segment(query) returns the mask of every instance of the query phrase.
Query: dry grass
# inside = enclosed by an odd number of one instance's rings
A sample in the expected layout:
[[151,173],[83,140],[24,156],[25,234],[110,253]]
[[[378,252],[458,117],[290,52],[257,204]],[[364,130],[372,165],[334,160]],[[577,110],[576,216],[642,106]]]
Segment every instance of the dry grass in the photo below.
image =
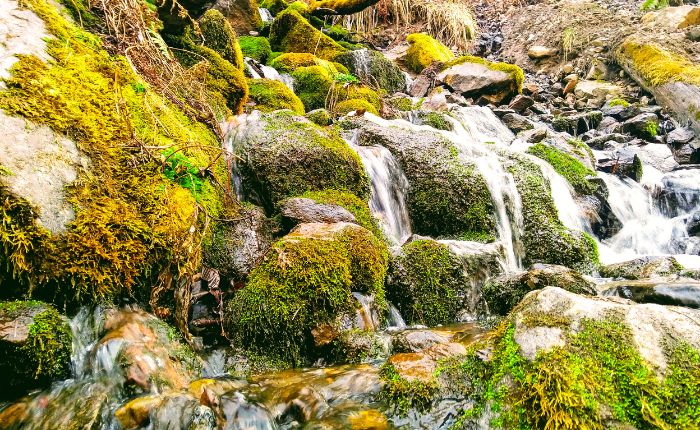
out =
[[343,19],[343,25],[350,30],[365,33],[369,32],[381,23],[393,23],[399,28],[405,28],[417,23],[424,23],[426,31],[432,36],[448,46],[463,52],[467,51],[478,32],[478,28],[470,7],[466,2],[458,0],[449,0],[437,2],[433,0],[382,0],[374,6],[356,14],[348,16]]

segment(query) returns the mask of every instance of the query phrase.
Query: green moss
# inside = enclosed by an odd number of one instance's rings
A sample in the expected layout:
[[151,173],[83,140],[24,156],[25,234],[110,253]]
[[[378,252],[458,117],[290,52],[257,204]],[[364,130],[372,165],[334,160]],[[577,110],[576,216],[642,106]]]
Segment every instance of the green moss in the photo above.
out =
[[310,53],[283,53],[270,62],[270,66],[282,73],[290,73],[300,67],[319,66],[323,68],[332,76],[340,73],[334,63],[326,60],[321,59]]
[[413,110],[415,107],[413,101],[408,97],[400,97],[396,98],[389,99],[389,104],[397,110],[405,112]]
[[400,416],[407,416],[410,411],[415,409],[421,411],[428,409],[437,390],[437,384],[434,380],[428,382],[417,379],[410,380],[403,377],[397,372],[395,367],[389,363],[385,363],[380,370],[380,376],[384,383],[381,394],[382,399],[395,409]]
[[618,106],[627,107],[631,106],[629,102],[621,98],[614,98],[607,103],[611,107]]
[[443,114],[437,112],[431,111],[419,113],[419,117],[423,124],[434,128],[440,130],[451,131],[453,128],[452,124],[447,120]]
[[350,112],[355,111],[365,111],[375,115],[379,115],[379,114],[375,107],[371,104],[365,100],[359,99],[350,99],[338,103],[335,107],[335,113],[338,115],[344,115]]
[[[206,126],[188,118],[170,102],[157,94],[137,76],[121,57],[111,56],[104,50],[99,39],[65,20],[53,5],[43,0],[31,0],[26,4],[45,21],[48,31],[56,37],[47,41],[51,61],[45,63],[35,57],[24,56],[13,67],[11,77],[6,80],[7,89],[0,94],[0,107],[9,114],[22,116],[33,122],[47,125],[55,131],[75,140],[80,150],[91,159],[92,169],[81,174],[76,182],[67,189],[68,200],[76,209],[76,216],[63,234],[51,236],[36,223],[37,214],[28,203],[1,187],[3,224],[0,234],[3,250],[0,260],[11,277],[27,287],[33,286],[32,293],[59,301],[92,301],[174,287],[157,281],[159,276],[170,280],[198,265],[197,251],[185,244],[190,228],[196,221],[193,215],[198,200],[192,194],[197,193],[202,204],[211,209],[221,206],[222,194],[207,181],[186,189],[162,175],[167,169],[157,152],[147,155],[138,144],[172,146],[186,156],[192,168],[207,167],[213,154],[207,147],[218,148],[217,138]],[[226,178],[223,162],[211,165],[211,173],[222,181]],[[148,285],[148,290],[134,291],[134,287]]]
[[323,59],[332,60],[336,56],[346,50],[332,39],[315,28],[297,12],[293,10],[288,9],[278,15],[272,26],[270,34],[270,42],[273,49],[286,52],[305,53],[311,53]]
[[410,45],[406,53],[405,60],[407,67],[416,73],[420,73],[424,69],[436,62],[447,63],[455,58],[454,54],[444,45],[427,34],[419,33],[414,33],[407,36],[406,40]]
[[658,135],[658,124],[654,121],[650,121],[645,124],[645,125],[643,129],[643,133],[644,137],[648,138],[652,138]]
[[60,3],[64,5],[75,21],[84,27],[90,28],[99,23],[99,18],[93,13],[92,13],[90,5],[87,0],[62,0]]
[[574,157],[555,148],[541,143],[539,143],[530,147],[527,152],[548,162],[554,169],[558,173],[568,181],[577,193],[588,195],[595,193],[598,189],[598,185],[589,181],[587,178],[596,175],[594,171],[588,168],[582,163]]
[[336,316],[353,311],[351,291],[356,291],[366,294],[374,294],[381,304],[384,296],[383,290],[387,261],[387,248],[367,230],[356,227],[346,228],[329,236],[288,236],[277,243],[250,275],[248,283],[229,303],[226,315],[228,334],[239,344],[248,345],[269,355],[288,359],[296,364],[302,364],[313,355],[312,329],[322,323],[335,323]]
[[225,60],[241,71],[244,69],[243,54],[235,32],[228,21],[219,10],[210,9],[200,18],[198,22],[204,46],[208,47],[216,52]]
[[626,41],[620,47],[618,53],[618,58],[623,62],[629,61],[633,67],[650,86],[660,86],[669,82],[683,82],[698,86],[700,86],[700,67],[682,56],[665,50],[656,45],[650,44],[642,44],[632,41]]
[[359,52],[347,52],[336,56],[335,61],[344,64],[350,72],[359,77],[361,81],[375,88],[379,88],[391,94],[404,91],[406,87],[406,78],[402,70],[393,62],[377,51],[369,49],[365,49]]
[[266,62],[268,57],[272,51],[268,39],[264,37],[242,36],[237,39],[244,56],[252,58],[259,62],[264,63]]
[[267,9],[274,16],[275,16],[288,7],[288,3],[284,0],[264,0],[260,2],[260,7]]
[[518,93],[522,92],[522,88],[524,81],[524,71],[516,65],[502,62],[492,62],[479,57],[471,56],[462,56],[445,64],[443,70],[453,66],[467,62],[472,63],[480,64],[485,66],[492,70],[504,72],[511,75],[515,85],[511,90]]
[[319,66],[310,66],[308,67],[299,67],[292,72],[292,76],[295,80],[295,90],[301,100],[308,111],[320,108],[333,108],[335,104],[343,101],[355,99],[361,99],[366,101],[374,107],[374,111],[378,111],[381,107],[381,103],[380,98],[377,92],[365,86],[353,84],[348,85],[335,79],[342,74],[332,74],[325,67]]
[[643,4],[641,5],[640,9],[644,11],[661,9],[669,6],[669,0],[645,0]]
[[523,263],[527,266],[537,263],[558,264],[588,273],[600,264],[596,243],[588,234],[568,229],[561,224],[550,190],[538,166],[530,161],[515,154],[510,154],[512,161],[507,170],[514,176],[517,188],[520,193],[523,207],[524,229],[523,241],[525,256]]
[[288,109],[299,114],[304,114],[304,106],[301,100],[283,83],[279,81],[267,79],[249,79],[248,84],[250,93],[250,99],[255,102],[254,108],[262,112],[270,112],[281,109]]
[[325,109],[316,109],[306,114],[306,118],[312,122],[320,126],[327,126],[332,125],[333,119],[330,113]]
[[335,204],[341,206],[354,215],[356,220],[359,225],[369,230],[378,238],[382,239],[384,236],[379,227],[377,221],[372,214],[367,202],[361,199],[353,194],[346,191],[341,191],[330,189],[326,190],[305,192],[301,197],[308,198],[322,204]]
[[328,36],[337,41],[341,41],[349,39],[351,35],[349,30],[340,25],[336,24],[337,25],[331,25],[324,29],[324,31]]

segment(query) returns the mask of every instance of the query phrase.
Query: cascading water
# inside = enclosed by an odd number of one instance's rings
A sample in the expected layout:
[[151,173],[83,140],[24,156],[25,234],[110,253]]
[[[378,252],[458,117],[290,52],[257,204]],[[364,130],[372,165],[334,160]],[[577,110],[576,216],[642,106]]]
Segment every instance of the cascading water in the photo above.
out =
[[261,78],[273,80],[281,82],[287,86],[292,91],[294,91],[294,79],[288,74],[281,74],[274,68],[257,62],[250,58],[246,57],[244,60],[247,69],[253,79],[261,79]]
[[260,7],[258,9],[260,17],[263,23],[271,23],[274,19],[274,18],[271,13],[267,8],[264,8]]
[[242,114],[228,119],[221,126],[224,135],[223,142],[223,149],[229,169],[232,173],[232,181],[235,193],[239,201],[243,201],[244,199],[242,188],[242,183],[236,157],[234,156],[245,135],[247,127],[255,123],[259,120],[260,114],[259,110],[249,114]]

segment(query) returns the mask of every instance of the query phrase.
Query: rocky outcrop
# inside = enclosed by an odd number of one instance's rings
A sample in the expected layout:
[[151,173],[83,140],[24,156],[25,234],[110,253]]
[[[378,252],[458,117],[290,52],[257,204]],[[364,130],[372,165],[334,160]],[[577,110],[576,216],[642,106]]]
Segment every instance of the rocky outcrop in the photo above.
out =
[[683,269],[682,265],[673,257],[642,257],[636,259],[624,262],[607,265],[600,268],[601,275],[605,277],[616,278],[622,278],[634,280],[659,276],[666,276],[680,273]]
[[489,102],[497,104],[511,98],[520,92],[523,80],[522,71],[516,66],[503,63],[493,63],[479,58],[466,56],[449,63],[449,67],[437,75],[437,81],[466,97],[471,97],[475,99],[482,97]]

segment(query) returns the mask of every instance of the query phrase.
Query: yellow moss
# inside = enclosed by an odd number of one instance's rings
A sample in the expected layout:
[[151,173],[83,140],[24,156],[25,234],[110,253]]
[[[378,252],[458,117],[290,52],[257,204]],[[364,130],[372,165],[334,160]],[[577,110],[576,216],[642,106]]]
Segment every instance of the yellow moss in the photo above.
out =
[[249,79],[250,97],[256,104],[254,108],[262,112],[270,112],[282,109],[289,109],[299,114],[305,114],[304,106],[301,100],[284,84],[278,81],[267,79]]
[[351,99],[340,102],[335,106],[335,110],[336,114],[340,115],[344,115],[350,112],[355,111],[365,111],[371,113],[375,115],[379,115],[377,111],[374,106],[365,100],[359,99]]
[[659,86],[674,81],[687,83],[700,86],[700,67],[682,56],[665,50],[656,45],[648,44],[641,44],[630,41],[623,43],[618,54],[622,61],[629,59],[632,65],[651,86]]
[[406,40],[410,45],[405,57],[406,64],[414,73],[419,73],[424,69],[428,67],[435,62],[447,62],[452,60],[456,57],[448,48],[428,34],[418,33],[414,33],[407,36]]
[[[168,279],[185,274],[199,264],[199,251],[191,245],[190,227],[197,224],[195,213],[197,199],[202,202],[202,207],[213,212],[223,210],[223,193],[205,179],[199,190],[184,188],[165,177],[160,153],[181,153],[193,166],[206,168],[218,153],[217,137],[205,126],[190,119],[171,103],[151,90],[126,64],[123,58],[109,55],[103,48],[99,39],[64,19],[48,0],[28,0],[24,3],[46,22],[47,29],[56,37],[47,41],[51,61],[46,63],[33,56],[24,56],[12,69],[12,76],[6,80],[7,90],[0,92],[0,108],[9,114],[22,116],[34,122],[44,124],[76,141],[80,150],[90,157],[91,164],[65,192],[77,215],[63,234],[51,236],[35,223],[37,215],[28,203],[0,186],[2,225],[0,231],[0,261],[15,280],[27,286],[31,285],[41,294],[52,294],[59,301],[87,301],[131,293],[139,285],[153,286],[155,278]],[[224,164],[220,162],[210,166],[211,176],[221,183],[226,180]],[[142,150],[140,142],[154,149]]]
[[341,46],[332,39],[314,27],[296,11],[288,9],[278,15],[272,25],[269,39],[273,49],[286,52],[304,52],[311,53],[323,59],[332,60],[339,54],[347,50]]
[[204,45],[216,51],[224,59],[228,61],[241,71],[245,66],[242,51],[235,32],[228,21],[219,10],[210,9],[199,19],[199,27],[204,41]]
[[[329,61],[321,59],[310,53],[286,53],[277,57],[270,62],[270,66],[282,73],[290,73],[300,67],[319,66],[327,70],[331,75],[335,75],[341,72],[343,72],[336,67],[338,63],[333,63]],[[347,67],[343,69],[347,71]]]

